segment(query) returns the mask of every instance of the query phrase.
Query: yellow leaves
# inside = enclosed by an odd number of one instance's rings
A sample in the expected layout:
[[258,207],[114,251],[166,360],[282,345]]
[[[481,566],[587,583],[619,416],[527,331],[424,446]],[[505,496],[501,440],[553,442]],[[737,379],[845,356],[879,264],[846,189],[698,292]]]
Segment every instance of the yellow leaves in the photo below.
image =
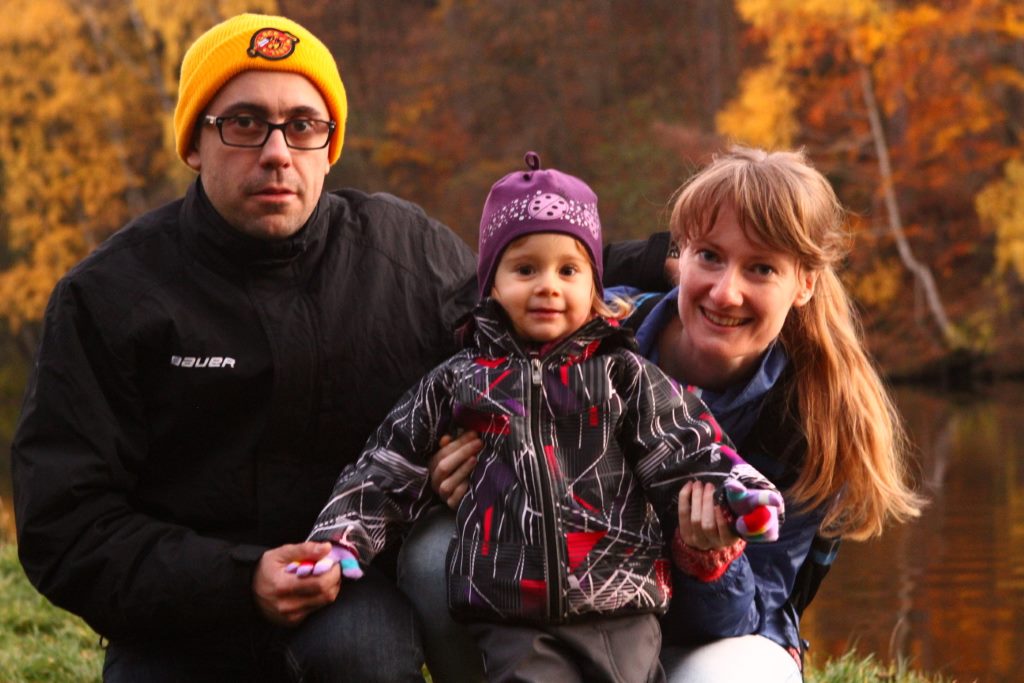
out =
[[847,27],[863,23],[879,11],[878,0],[736,0],[736,7],[739,14],[743,19],[760,30],[776,35],[783,33],[795,36],[803,33],[810,26],[828,25],[834,27]]
[[230,17],[245,12],[265,14],[279,14],[278,3],[274,0],[221,0],[217,3],[222,18]]
[[794,113],[798,102],[787,86],[785,72],[772,64],[763,67],[747,71],[741,78],[739,96],[727,105],[716,117],[716,127],[719,133],[746,144],[770,148],[791,147],[799,127]]
[[847,0],[840,2],[833,0],[736,0],[736,9],[745,21],[764,29],[776,29],[786,23],[784,19],[798,15],[815,19],[819,22],[844,23],[856,22],[878,11],[878,0]]
[[882,307],[894,302],[902,293],[905,271],[897,259],[883,259],[875,262],[872,266],[871,270],[855,278],[850,277],[847,283],[855,299],[867,305]]
[[18,263],[12,268],[0,274],[0,316],[6,319],[13,333],[18,333],[24,324],[37,320],[47,301],[54,284],[66,270],[81,258],[83,247],[80,234],[73,228],[64,228],[44,234],[34,244],[29,258]]
[[212,24],[243,9],[277,13],[277,2],[228,0],[212,3],[189,0],[141,0],[81,3],[68,0],[35,0],[31,3],[0,0],[0,13],[8,22],[6,38],[0,45],[0,84],[5,96],[0,112],[0,222],[6,242],[0,245],[0,258],[7,268],[0,272],[0,315],[13,329],[40,319],[47,296],[58,278],[132,215],[169,199],[191,175],[174,157],[170,124],[182,54],[195,37]]
[[995,256],[995,273],[1001,276],[1012,270],[1020,280],[1024,280],[1024,160],[1018,158],[1005,163],[1003,177],[992,182],[979,193],[975,200],[975,208],[982,222],[993,227],[996,235]]
[[75,17],[76,13],[69,10],[65,3],[34,2],[28,3],[9,0],[3,0],[0,4],[0,16],[4,16],[5,32],[8,37],[15,36],[22,40],[44,45],[52,45],[77,31],[78,22]]

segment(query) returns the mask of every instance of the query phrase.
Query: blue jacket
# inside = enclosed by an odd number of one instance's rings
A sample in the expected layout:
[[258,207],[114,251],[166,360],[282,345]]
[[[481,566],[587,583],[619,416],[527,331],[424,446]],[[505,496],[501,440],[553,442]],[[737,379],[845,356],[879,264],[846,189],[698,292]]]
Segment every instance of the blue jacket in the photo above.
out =
[[[753,633],[767,637],[785,648],[803,649],[799,631],[799,617],[833,558],[838,543],[816,539],[824,509],[801,510],[787,497],[786,502],[787,518],[777,543],[749,545],[718,580],[704,583],[681,571],[674,571],[673,602],[662,622],[665,645],[690,645],[710,640]],[[719,393],[688,387],[702,398],[748,462],[784,491],[795,482],[807,447],[798,430],[797,407],[788,403],[791,378],[787,356],[779,343],[767,350],[756,373],[744,386],[736,386]],[[676,313],[677,288],[666,294],[641,294],[625,288],[609,288],[607,294],[628,294],[638,305],[638,321],[632,321],[640,353],[657,364],[657,335]],[[656,303],[643,305],[647,297],[656,297]]]

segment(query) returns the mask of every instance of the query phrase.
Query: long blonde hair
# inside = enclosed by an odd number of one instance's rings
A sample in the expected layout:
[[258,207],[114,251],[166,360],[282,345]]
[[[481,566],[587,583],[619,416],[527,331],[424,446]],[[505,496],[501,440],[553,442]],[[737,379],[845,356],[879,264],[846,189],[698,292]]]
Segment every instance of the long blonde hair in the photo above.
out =
[[710,165],[686,182],[676,194],[670,220],[672,235],[682,247],[711,229],[722,206],[732,207],[748,239],[795,256],[801,271],[817,274],[813,296],[806,305],[791,308],[779,336],[795,372],[792,386],[807,450],[799,475],[789,492],[797,504],[811,507],[828,504],[821,533],[860,540],[879,535],[888,521],[902,522],[919,515],[924,501],[908,484],[908,444],[900,416],[864,348],[860,322],[835,269],[849,250],[847,215],[826,178],[809,164],[802,152],[774,152],[735,146],[726,153],[715,157]]

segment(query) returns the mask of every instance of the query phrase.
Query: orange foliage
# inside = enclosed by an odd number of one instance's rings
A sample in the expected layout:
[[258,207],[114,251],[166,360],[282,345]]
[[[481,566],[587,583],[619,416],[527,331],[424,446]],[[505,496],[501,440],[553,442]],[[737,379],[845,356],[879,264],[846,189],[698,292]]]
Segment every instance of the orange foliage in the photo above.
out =
[[[4,243],[0,244],[0,318],[12,333],[39,323],[49,293],[60,276],[129,218],[177,194],[191,175],[174,156],[170,124],[181,56],[193,37],[223,15],[208,3],[163,0],[145,3],[102,2],[78,3],[67,0],[38,0],[28,3],[0,0],[0,13],[8,22],[0,51],[0,79],[5,97],[0,112],[0,223]],[[224,10],[233,14],[243,3],[224,0]],[[264,9],[275,10],[276,2],[263,2]]]
[[[739,94],[718,117],[721,133],[766,143],[792,127],[797,130],[788,142],[806,147],[811,158],[834,180],[844,202],[864,217],[861,228],[882,234],[888,221],[882,204],[883,186],[859,76],[866,69],[883,118],[884,135],[892,166],[892,183],[915,255],[940,275],[944,298],[960,301],[967,292],[979,292],[979,299],[961,309],[976,312],[985,304],[982,285],[994,252],[988,238],[997,219],[978,224],[973,197],[997,176],[1003,161],[1020,156],[1023,132],[1019,118],[1024,100],[1024,61],[1021,57],[1024,11],[1018,0],[913,1],[849,0],[735,0],[740,15],[753,26],[748,37],[762,47],[765,60],[741,77]],[[876,251],[855,252],[848,277],[866,305],[880,315],[905,316],[898,302],[891,303],[893,244],[882,238]],[[1013,244],[1004,227],[996,247],[996,259],[1003,269],[1013,262]],[[771,73],[780,87],[768,88],[751,79],[759,73]]]

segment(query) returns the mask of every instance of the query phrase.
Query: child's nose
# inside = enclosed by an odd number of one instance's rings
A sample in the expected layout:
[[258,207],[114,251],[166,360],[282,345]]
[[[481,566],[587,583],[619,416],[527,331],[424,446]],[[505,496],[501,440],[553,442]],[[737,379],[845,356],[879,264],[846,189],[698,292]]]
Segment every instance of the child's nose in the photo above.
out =
[[535,291],[549,295],[556,294],[559,290],[558,285],[559,281],[557,273],[546,271],[541,273],[537,281]]

